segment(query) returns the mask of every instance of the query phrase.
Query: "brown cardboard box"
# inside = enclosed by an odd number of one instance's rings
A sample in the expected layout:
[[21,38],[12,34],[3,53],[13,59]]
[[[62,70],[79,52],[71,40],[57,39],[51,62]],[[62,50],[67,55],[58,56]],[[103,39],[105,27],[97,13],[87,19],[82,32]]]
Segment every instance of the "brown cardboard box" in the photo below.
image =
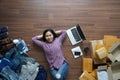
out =
[[92,40],[91,42],[90,40],[92,51],[94,59],[95,58],[97,58],[96,54],[95,53],[95,52],[98,47],[96,46],[103,45],[103,40]]
[[79,78],[79,80],[97,80],[95,78],[86,71],[85,70]]
[[93,68],[92,63],[93,65],[92,61],[93,63],[92,58],[83,58],[83,71],[92,72],[92,66]]
[[110,67],[109,66],[107,71],[108,73],[109,80],[120,80],[120,62],[114,62],[116,63],[112,63],[112,64]]
[[97,76],[97,70],[95,69],[89,74],[91,75],[97,80],[98,79]]
[[118,41],[118,40],[117,36],[109,35],[104,35],[104,37],[103,42],[108,52],[109,52],[110,47],[117,41]]
[[94,64],[98,65],[102,64],[106,64],[106,59],[100,60],[102,59],[97,58],[93,58],[93,60]]
[[120,61],[120,42],[116,42],[110,49],[110,54],[108,55],[109,59],[113,62],[118,61]]
[[104,47],[102,47],[98,49],[97,48],[96,53],[100,60],[101,59],[105,59],[106,58],[108,54],[106,48]]
[[98,47],[97,46],[97,45],[101,45],[101,48],[103,44],[104,46],[103,41],[104,40],[94,40],[90,41],[91,44],[92,56],[94,64],[105,64],[106,63],[106,59],[103,60],[99,59],[97,55],[96,56],[96,52],[95,52]]

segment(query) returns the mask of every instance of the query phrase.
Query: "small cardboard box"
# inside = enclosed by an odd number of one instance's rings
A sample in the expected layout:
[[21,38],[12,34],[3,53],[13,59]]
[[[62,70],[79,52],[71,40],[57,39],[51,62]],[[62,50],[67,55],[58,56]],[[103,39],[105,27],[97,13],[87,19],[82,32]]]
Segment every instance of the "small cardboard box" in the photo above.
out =
[[92,66],[93,68],[92,64],[93,64],[92,58],[83,58],[83,71],[92,72]]
[[97,75],[97,69],[95,69],[89,74],[91,75],[97,80],[98,80]]
[[107,71],[108,73],[109,80],[120,80],[120,62],[114,62],[116,63],[112,63],[112,64],[110,67],[109,66]]
[[97,48],[96,53],[100,60],[101,59],[105,59],[106,58],[108,54],[106,48],[104,47],[102,47],[98,49]]
[[95,51],[96,51],[97,47],[97,45],[103,45],[103,40],[91,40],[90,43],[91,43],[91,47],[94,59],[95,58],[97,58]]
[[86,71],[85,70],[79,78],[79,80],[96,80],[93,76]]
[[100,60],[102,59],[97,58],[99,57],[97,56],[95,50],[96,52],[97,46],[98,44],[100,47],[100,44],[103,48],[104,43],[103,45],[103,40],[92,40],[91,42],[90,40],[92,52],[92,56],[94,64],[105,64],[106,63],[106,59]]
[[120,42],[116,42],[110,49],[110,55],[109,53],[108,57],[112,62],[119,61],[120,61]]
[[107,69],[107,65],[102,65],[104,66],[98,66],[97,72],[98,80],[109,80],[108,77]]

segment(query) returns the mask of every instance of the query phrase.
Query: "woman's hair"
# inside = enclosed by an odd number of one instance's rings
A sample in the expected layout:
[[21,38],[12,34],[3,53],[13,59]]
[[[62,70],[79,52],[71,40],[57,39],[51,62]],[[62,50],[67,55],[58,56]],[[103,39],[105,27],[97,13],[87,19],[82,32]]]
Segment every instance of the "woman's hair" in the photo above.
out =
[[53,34],[53,38],[54,40],[57,36],[57,35],[53,29],[46,29],[45,31],[44,29],[43,36],[43,41],[46,41],[46,37],[45,36],[48,31],[52,33]]

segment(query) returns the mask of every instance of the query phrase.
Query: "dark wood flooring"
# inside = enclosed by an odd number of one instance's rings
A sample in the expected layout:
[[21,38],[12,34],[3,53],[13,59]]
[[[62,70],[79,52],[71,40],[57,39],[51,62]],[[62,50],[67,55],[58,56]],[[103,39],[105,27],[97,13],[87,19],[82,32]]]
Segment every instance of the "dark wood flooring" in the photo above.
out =
[[[41,34],[45,30],[43,29],[51,28],[55,30],[65,29],[72,28],[70,27],[77,25],[75,24],[80,24],[81,27],[84,32],[85,35],[87,40],[81,44],[78,44],[74,46],[72,46],[67,36],[63,46],[64,54],[69,63],[69,72],[66,80],[78,80],[79,77],[82,73],[82,58],[80,57],[76,59],[74,59],[70,49],[79,45],[82,45],[83,48],[89,45],[88,40],[103,39],[104,34],[105,35],[115,35],[119,37],[120,37],[120,0],[71,0],[0,0],[0,26],[5,25],[9,26],[9,36],[15,39],[16,38],[22,38],[25,40],[27,44],[30,44],[30,47],[31,51],[29,52],[29,56],[34,57],[40,64],[45,66],[45,68],[47,71],[48,75],[47,80],[52,80],[51,76],[49,72],[49,68],[42,49],[32,43],[31,38],[36,35]],[[85,56],[87,57],[91,56],[89,54]]]

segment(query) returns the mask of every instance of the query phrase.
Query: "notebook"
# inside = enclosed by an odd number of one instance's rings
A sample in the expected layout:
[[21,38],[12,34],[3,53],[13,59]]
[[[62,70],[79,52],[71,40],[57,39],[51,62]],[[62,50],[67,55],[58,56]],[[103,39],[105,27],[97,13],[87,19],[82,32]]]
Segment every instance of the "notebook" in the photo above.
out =
[[79,24],[67,30],[67,34],[73,46],[74,45],[78,43],[84,41],[82,40],[86,40],[85,36],[82,31],[80,26],[79,25]]

